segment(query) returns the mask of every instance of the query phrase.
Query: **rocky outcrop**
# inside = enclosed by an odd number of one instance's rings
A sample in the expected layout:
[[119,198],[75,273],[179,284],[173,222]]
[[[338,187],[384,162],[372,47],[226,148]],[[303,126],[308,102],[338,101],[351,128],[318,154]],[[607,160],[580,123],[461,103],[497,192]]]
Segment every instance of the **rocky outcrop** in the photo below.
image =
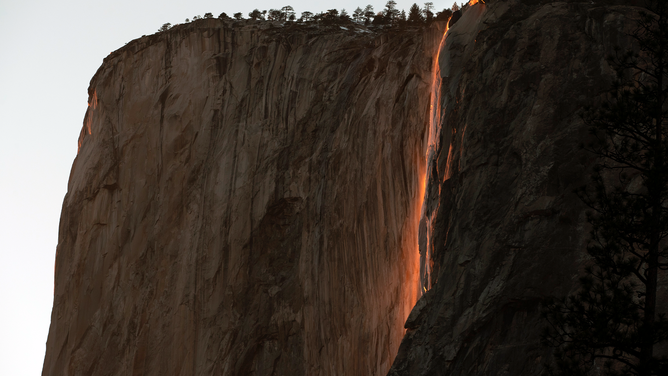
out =
[[389,375],[541,375],[551,353],[540,345],[539,335],[545,323],[539,318],[539,303],[545,296],[565,296],[573,287],[583,263],[587,232],[583,205],[572,191],[585,183],[594,160],[578,146],[589,136],[578,111],[597,101],[615,76],[607,61],[616,45],[629,46],[624,30],[631,25],[626,16],[633,13],[630,7],[602,5],[591,2],[542,2],[492,1],[465,9],[462,17],[450,28],[439,60],[442,78],[440,122],[436,126],[422,226],[421,253],[430,257],[432,288],[420,299],[406,324],[408,331]]
[[584,184],[594,160],[578,146],[589,137],[578,111],[600,99],[615,74],[605,58],[629,42],[624,33],[632,7],[610,2],[489,1],[465,7],[439,47],[443,28],[371,31],[363,27],[284,26],[262,22],[205,19],[134,41],[107,57],[89,85],[90,99],[62,212],[56,267],[55,298],[43,375],[243,375],[418,375],[541,375],[551,352],[539,345],[539,303],[546,296],[562,296],[571,291],[586,254],[587,228],[583,207],[572,190]]
[[417,298],[417,233],[431,82],[431,58],[440,38],[439,29],[375,33],[362,28],[279,27],[269,23],[208,20],[178,26],[166,32],[131,42],[105,59],[89,86],[90,99],[62,211],[56,263],[54,304],[43,375],[382,375],[388,371],[404,334],[403,324]]

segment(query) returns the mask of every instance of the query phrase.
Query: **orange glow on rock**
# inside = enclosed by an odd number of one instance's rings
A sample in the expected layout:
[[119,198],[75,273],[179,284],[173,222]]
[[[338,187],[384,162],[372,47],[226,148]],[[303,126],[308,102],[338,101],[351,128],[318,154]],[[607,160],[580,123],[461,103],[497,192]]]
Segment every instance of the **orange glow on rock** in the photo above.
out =
[[92,110],[96,110],[98,103],[97,94],[95,90],[89,101],[88,105],[89,109],[87,111],[85,118],[85,125],[89,135],[91,134],[91,127],[93,112],[90,107],[92,106]]
[[97,95],[96,91],[94,91],[93,95],[90,99],[88,103],[87,102],[88,107],[91,107],[91,104],[95,110],[97,107],[98,102]]
[[415,247],[413,263],[415,285],[412,289],[411,304],[411,308],[416,304],[418,299],[422,296],[423,292],[421,287],[420,262],[419,235],[420,223],[422,217],[426,191],[427,175],[427,166],[426,160],[418,176],[420,176],[418,194],[418,205],[416,206],[415,221],[414,221],[416,228]]
[[435,149],[440,123],[440,99],[441,81],[439,63],[438,63],[440,52],[444,44],[448,28],[447,22],[437,50],[433,54],[431,85],[431,99],[429,114],[429,126],[428,135],[425,154],[419,153],[415,155],[418,180],[415,205],[409,219],[410,223],[406,240],[412,243],[406,244],[408,250],[406,261],[408,263],[406,271],[406,280],[411,282],[407,284],[408,291],[404,292],[405,304],[403,321],[405,321],[420,297],[427,291],[426,286],[422,283],[423,277],[421,273],[421,257],[419,241],[420,223],[425,214],[424,207],[426,195],[426,188],[429,168],[428,162]]
[[[418,221],[418,227],[420,222],[424,217],[427,228],[431,228],[431,218],[426,217],[425,202],[426,186],[431,167],[430,162],[439,146],[439,135],[441,131],[441,110],[440,97],[442,80],[439,66],[440,53],[444,46],[449,28],[449,19],[447,20],[444,32],[433,60],[432,73],[432,87],[429,124],[429,136],[425,160],[426,167],[424,173],[420,186],[420,215]],[[420,270],[418,278],[418,298],[431,288],[431,256],[429,240],[429,236],[427,236],[427,243],[424,252],[424,271],[420,269],[421,260],[418,260],[418,270]],[[419,259],[420,256],[419,243],[417,253]]]
[[87,104],[88,108],[84,117],[84,126],[79,137],[78,144],[77,155],[81,148],[86,133],[91,136],[92,132],[92,122],[93,118],[94,110],[96,110],[98,105],[98,100],[96,91],[94,91]]
[[[442,124],[441,93],[443,85],[441,71],[440,54],[445,47],[449,29],[450,20],[447,21],[445,31],[433,61],[432,74],[432,91],[430,111],[428,143],[425,158],[426,168],[424,172],[424,182],[423,186],[427,186],[427,179],[432,175],[433,163],[437,157],[436,153],[443,148],[448,147],[447,158],[444,171],[439,171],[438,175],[445,181],[451,178],[455,167],[453,157],[454,150],[452,141],[445,145],[440,145],[440,139]],[[438,201],[434,203],[425,202],[426,197],[422,198],[420,221],[422,227],[420,228],[423,244],[418,239],[418,253],[420,253],[420,270],[419,281],[421,285],[418,289],[420,295],[432,288],[432,278],[431,274],[433,264],[432,255],[435,245],[430,242],[435,229],[435,219],[440,207]],[[480,4],[475,12],[466,15],[458,22],[459,33],[465,32],[478,22],[485,9],[485,2],[481,0],[471,0],[468,5]],[[459,146],[460,160],[464,149],[463,144]],[[434,182],[438,187],[440,196],[441,182]],[[463,140],[465,128],[461,130],[461,140]],[[446,131],[456,133],[456,129],[452,128]],[[459,98],[453,98],[458,104]],[[447,58],[444,64],[449,64]],[[430,205],[428,209],[425,205]]]
[[426,156],[428,162],[430,154],[435,151],[438,135],[440,132],[440,116],[441,112],[440,103],[441,80],[439,60],[441,51],[445,43],[447,33],[449,29],[450,18],[446,23],[445,29],[434,58],[432,68],[432,87],[429,126],[429,141]]

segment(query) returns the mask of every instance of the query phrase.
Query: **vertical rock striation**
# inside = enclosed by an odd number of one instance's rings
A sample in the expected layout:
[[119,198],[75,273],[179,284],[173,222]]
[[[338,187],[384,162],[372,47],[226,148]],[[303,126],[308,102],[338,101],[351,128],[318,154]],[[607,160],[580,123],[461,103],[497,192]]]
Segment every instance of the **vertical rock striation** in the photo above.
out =
[[594,159],[579,147],[589,135],[578,113],[586,106],[598,102],[616,74],[606,61],[616,46],[630,46],[625,30],[633,25],[626,16],[634,13],[633,7],[602,5],[592,2],[489,1],[469,7],[449,31],[439,59],[442,77],[440,137],[429,165],[427,190],[421,234],[430,234],[420,245],[430,247],[433,287],[418,301],[406,324],[408,330],[389,375],[541,375],[551,353],[540,345],[539,335],[545,323],[539,319],[539,302],[547,296],[565,296],[575,285],[576,277],[586,258],[587,227],[583,206],[572,191],[585,183]]
[[[589,136],[577,112],[600,99],[615,74],[606,59],[617,45],[630,45],[624,31],[633,7],[592,2],[492,1],[468,6],[449,30],[437,63],[440,68],[439,107],[432,110],[432,60],[442,35],[442,29],[371,32],[362,27],[283,27],[267,22],[202,20],[132,42],[109,56],[91,81],[89,103],[63,207],[57,252],[55,296],[43,375],[384,375],[539,375],[550,355],[537,341],[543,325],[537,307],[544,296],[568,294],[584,261],[587,232],[584,209],[572,190],[585,183],[593,158],[577,146]],[[429,134],[429,114],[439,115]],[[430,273],[418,284],[420,270]],[[418,254],[418,221],[422,258]],[[430,289],[415,303],[424,287]]]
[[431,57],[439,40],[438,30],[371,33],[363,29],[275,28],[269,23],[237,22],[209,19],[175,27],[167,32],[136,40],[107,57],[89,85],[90,99],[62,211],[56,262],[55,297],[43,375],[382,375],[389,369],[404,333],[404,321],[417,298],[417,226],[429,104]]

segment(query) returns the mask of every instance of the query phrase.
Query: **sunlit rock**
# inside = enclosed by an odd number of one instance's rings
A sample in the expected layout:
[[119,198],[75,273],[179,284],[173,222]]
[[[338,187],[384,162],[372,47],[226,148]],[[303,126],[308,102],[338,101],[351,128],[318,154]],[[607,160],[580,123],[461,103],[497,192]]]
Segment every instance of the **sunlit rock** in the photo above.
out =
[[107,57],[89,85],[90,102],[64,202],[57,252],[54,305],[43,375],[384,375],[389,369],[405,331],[403,327],[418,294],[417,226],[421,201],[433,55],[443,29],[373,32],[363,29],[284,27],[265,22],[237,22],[212,19],[174,27],[166,32],[136,40]]
[[551,353],[538,343],[542,326],[538,306],[542,298],[571,292],[586,255],[587,226],[583,206],[572,190],[585,183],[594,159],[578,146],[589,137],[578,111],[601,98],[615,74],[606,60],[616,45],[628,45],[629,7],[589,2],[487,1],[463,7],[439,48],[446,25],[440,22],[428,30],[391,29],[380,32],[360,27],[297,27],[279,23],[205,19],[134,41],[110,55],[90,82],[89,102],[62,212],[56,267],[55,298],[43,375],[380,375],[540,375]]

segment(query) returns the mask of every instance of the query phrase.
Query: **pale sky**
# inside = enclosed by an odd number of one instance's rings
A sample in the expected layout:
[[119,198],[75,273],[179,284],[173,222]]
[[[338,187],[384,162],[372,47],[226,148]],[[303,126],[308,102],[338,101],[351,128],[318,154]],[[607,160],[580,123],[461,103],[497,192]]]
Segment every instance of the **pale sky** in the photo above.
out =
[[[60,212],[72,163],[76,155],[77,141],[87,106],[87,90],[89,82],[105,56],[133,39],[154,33],[164,23],[183,23],[184,19],[210,12],[216,17],[222,12],[247,14],[255,8],[262,10],[292,5],[298,15],[307,10],[315,13],[333,8],[340,10],[344,7],[350,14],[358,6],[373,5],[376,12],[383,10],[386,0],[338,0],[330,2],[278,1],[146,0],[83,1],[79,0],[0,0],[0,286],[0,376],[41,375],[53,299],[53,276]],[[453,0],[441,1],[433,0],[435,11],[452,7]],[[407,10],[414,1],[397,0],[397,8]]]

